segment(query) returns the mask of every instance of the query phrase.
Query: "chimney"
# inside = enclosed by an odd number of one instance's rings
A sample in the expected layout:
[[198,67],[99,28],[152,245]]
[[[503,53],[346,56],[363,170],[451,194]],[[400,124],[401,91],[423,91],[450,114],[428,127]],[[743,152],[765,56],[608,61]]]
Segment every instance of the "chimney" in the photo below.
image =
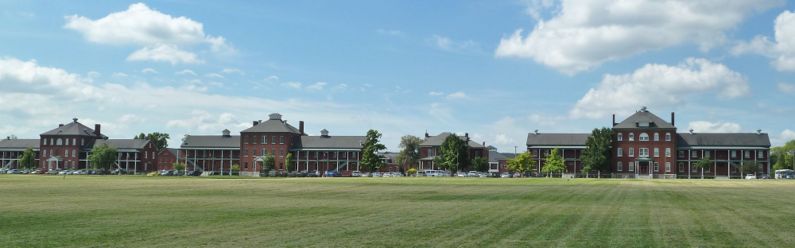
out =
[[538,129],[535,129],[534,132],[535,135],[538,135],[539,133]]
[[99,124],[95,124],[94,133],[98,136],[102,135],[101,134],[101,125]]
[[429,138],[430,136],[428,132],[427,133],[427,129],[425,133],[425,138]]
[[761,135],[762,131],[761,129],[759,129],[755,130],[757,131],[757,135]]
[[63,124],[59,124],[59,127],[63,127],[65,125]]
[[485,146],[485,141],[484,142],[483,140],[482,145]]
[[673,112],[671,112],[671,123],[674,127],[675,125],[675,113]]
[[467,132],[466,134],[465,132],[465,136],[466,140],[464,141],[468,142],[470,139]]
[[304,121],[299,121],[299,131],[301,135],[305,135],[304,128]]
[[615,115],[616,114],[612,114],[612,126],[616,126]]
[[689,129],[689,133],[692,134],[694,134],[694,130],[693,129]]
[[73,122],[75,122],[75,124],[78,120],[78,118],[73,118]]
[[256,120],[252,122],[252,126],[256,126],[258,123]]

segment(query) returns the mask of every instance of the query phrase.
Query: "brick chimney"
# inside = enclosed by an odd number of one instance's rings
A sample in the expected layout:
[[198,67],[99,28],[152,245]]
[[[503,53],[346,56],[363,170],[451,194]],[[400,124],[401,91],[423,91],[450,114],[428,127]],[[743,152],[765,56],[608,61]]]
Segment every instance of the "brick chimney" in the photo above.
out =
[[675,113],[673,112],[671,112],[671,123],[674,127],[675,125]]
[[101,125],[99,124],[95,124],[95,126],[94,131],[95,135],[100,136],[101,134]]
[[304,128],[304,121],[299,121],[299,131],[301,135],[305,135]]
[[616,126],[615,115],[616,114],[612,114],[612,126]]

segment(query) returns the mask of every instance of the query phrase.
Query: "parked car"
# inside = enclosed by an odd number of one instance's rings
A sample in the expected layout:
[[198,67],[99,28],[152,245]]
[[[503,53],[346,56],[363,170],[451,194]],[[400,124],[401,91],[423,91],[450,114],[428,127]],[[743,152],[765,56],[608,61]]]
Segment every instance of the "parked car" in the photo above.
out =
[[372,172],[371,175],[373,177],[382,177],[382,173],[380,172]]
[[56,175],[60,173],[60,170],[58,169],[55,169],[47,171],[47,174],[52,175]]
[[359,171],[353,171],[351,174],[352,177],[361,177],[362,175],[363,174]]
[[511,174],[507,172],[504,172],[500,174],[500,177],[503,178],[511,178]]
[[17,169],[11,169],[7,171],[7,174],[21,174],[21,171]]
[[467,175],[468,174],[462,171],[460,171],[456,173],[456,176],[459,177],[466,177]]
[[37,169],[33,171],[32,170],[31,174],[44,174],[44,171],[41,169]]
[[517,178],[522,177],[522,174],[517,172],[513,174],[512,177]]
[[195,171],[190,171],[186,174],[189,176],[199,176],[203,173],[202,172],[201,170],[193,170]]
[[745,179],[749,180],[756,179],[757,179],[756,175],[752,174],[747,174],[745,177]]
[[467,173],[467,177],[477,177],[481,174],[479,172],[475,171],[470,171]]
[[328,172],[327,170],[324,174],[325,177],[340,177],[341,175],[338,171],[330,170]]

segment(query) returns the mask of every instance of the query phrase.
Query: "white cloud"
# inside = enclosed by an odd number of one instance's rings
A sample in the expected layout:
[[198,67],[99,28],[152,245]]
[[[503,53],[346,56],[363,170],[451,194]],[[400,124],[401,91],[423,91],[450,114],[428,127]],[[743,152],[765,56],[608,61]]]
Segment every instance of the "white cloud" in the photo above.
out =
[[[524,36],[522,28],[517,30],[507,37],[503,37],[495,53],[496,57],[528,58],[569,75],[592,68],[608,61],[616,60],[652,50],[690,43],[698,44],[704,51],[725,41],[724,32],[737,26],[751,13],[767,9],[782,3],[777,0],[758,1],[754,0],[718,1],[670,1],[650,0],[618,1],[607,0],[589,1],[565,0],[560,3],[560,13],[547,20],[539,20],[531,32]],[[539,6],[529,5],[531,10]],[[536,18],[541,16],[528,12]]]
[[241,70],[236,68],[224,68],[222,71],[222,73],[227,74],[237,74],[242,75],[246,74]]
[[323,82],[316,82],[316,83],[306,86],[307,91],[308,90],[315,91],[320,91],[324,89],[324,87],[329,83]]
[[777,85],[778,90],[785,93],[795,93],[795,84],[779,83]]
[[142,123],[146,121],[146,119],[137,115],[133,114],[125,114],[118,118],[117,122],[123,124],[138,124]]
[[750,42],[741,42],[732,49],[733,54],[738,55],[748,53],[754,53],[766,56],[772,58],[771,64],[779,71],[795,71],[795,12],[784,11],[776,18],[774,26],[775,36],[775,41],[770,41],[768,37],[762,36],[757,36]]
[[157,45],[153,47],[144,47],[134,52],[127,57],[127,61],[146,61],[167,62],[173,65],[180,64],[178,63],[194,64],[203,63],[203,61],[199,59],[197,55],[191,52],[185,51],[180,49],[176,46],[170,45]]
[[458,92],[454,92],[447,95],[446,98],[446,99],[451,100],[457,100],[464,99],[468,98],[468,95],[466,93],[459,91]]
[[144,74],[157,74],[158,72],[158,71],[152,68],[145,68],[140,71]]
[[726,122],[720,122],[698,121],[693,121],[688,124],[688,130],[692,129],[695,133],[739,133],[742,129],[740,125],[736,123]]
[[788,129],[786,129],[782,131],[777,139],[779,142],[778,146],[779,145],[782,145],[792,140],[795,140],[795,131]]
[[104,17],[94,20],[83,16],[73,15],[65,17],[66,21],[64,27],[81,33],[86,40],[99,44],[122,45],[137,45],[143,47],[127,57],[128,61],[140,61],[145,60],[161,62],[178,63],[197,63],[201,61],[193,52],[186,51],[185,48],[202,44],[208,45],[213,52],[220,53],[234,52],[233,48],[227,44],[224,38],[219,36],[211,36],[204,33],[203,24],[183,16],[179,17],[173,17],[150,8],[146,4],[140,3],[130,4],[127,10],[111,13]]
[[430,40],[433,45],[438,48],[445,51],[454,52],[468,52],[477,51],[479,48],[479,44],[471,40],[461,41],[457,41],[452,39],[448,37],[437,35],[433,35]]
[[302,87],[302,83],[300,82],[287,82],[283,84],[285,85],[285,86],[290,88],[297,89],[301,89]]
[[442,92],[435,91],[431,91],[427,94],[431,96],[441,96],[445,94]]
[[209,74],[205,74],[205,77],[220,79],[226,78],[222,75],[217,73],[207,73]]
[[174,74],[184,76],[188,75],[193,76],[197,76],[197,72],[196,74],[193,70],[188,69],[184,69],[184,70],[179,71]]
[[730,99],[748,94],[749,87],[745,78],[740,74],[719,63],[714,63],[705,59],[689,58],[682,63],[673,66],[658,64],[648,64],[629,74],[616,75],[606,74],[598,86],[589,90],[575,105],[569,114],[575,118],[603,118],[611,113],[622,114],[627,114],[642,106],[657,107],[668,107],[686,102],[688,98],[696,95],[716,92],[719,96]]
[[128,77],[128,74],[121,72],[116,72],[111,75],[114,77],[122,78],[124,77]]
[[101,75],[102,74],[96,71],[90,71],[87,73],[87,77],[94,79],[99,78]]

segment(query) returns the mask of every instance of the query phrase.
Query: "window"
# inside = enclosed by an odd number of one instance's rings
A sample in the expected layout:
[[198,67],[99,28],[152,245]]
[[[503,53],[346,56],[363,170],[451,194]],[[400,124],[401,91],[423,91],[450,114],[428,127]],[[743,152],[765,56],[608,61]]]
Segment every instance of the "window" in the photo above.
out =
[[649,157],[649,153],[648,148],[639,148],[639,157]]
[[635,170],[634,165],[635,167],[635,163],[633,162],[629,162],[628,165],[628,171],[633,172]]
[[634,157],[634,148],[632,147],[630,147],[628,151],[628,156],[630,157]]
[[671,133],[666,133],[665,136],[665,141],[671,141],[672,137],[671,138]]
[[47,157],[47,150],[43,150],[43,157]]
[[622,171],[622,162],[620,161],[618,161],[616,166],[616,170],[620,172]]
[[653,171],[656,172],[660,171],[659,170],[659,163],[655,162],[654,163]]
[[85,146],[85,139],[83,138],[81,138],[81,146]]
[[144,152],[144,159],[147,159],[148,157],[148,153],[146,152]]
[[73,138],[72,141],[72,145],[77,145],[76,140],[76,138]]
[[665,148],[665,156],[667,157],[671,157],[671,149],[669,148]]
[[654,156],[655,157],[659,157],[659,148],[655,148],[657,147],[653,148]]
[[757,158],[764,158],[764,151],[761,151],[761,150],[757,152]]
[[268,138],[268,136],[266,135],[264,135],[262,136],[262,140],[261,144],[267,144]]
[[736,150],[732,150],[731,153],[731,158],[736,158],[737,156],[737,152]]
[[691,149],[690,154],[691,152],[691,158],[697,158],[698,156],[698,152],[696,151],[692,151]]
[[659,133],[654,133],[653,136],[653,140],[655,141],[659,141]]
[[678,163],[678,171],[682,173],[684,172],[684,164],[682,163]]
[[666,173],[670,173],[671,171],[671,163],[669,162],[665,162],[665,171]]
[[629,141],[634,141],[635,139],[634,133],[629,133]]
[[617,136],[617,141],[623,141],[623,133],[618,133]]
[[271,144],[276,144],[277,140],[277,137],[275,136],[271,136]]
[[689,167],[691,168],[691,172],[698,172],[698,169],[694,166],[693,165],[694,162],[692,162]]
[[704,157],[708,158],[712,157],[710,155],[710,151],[704,151]]
[[278,136],[280,137],[279,142],[280,140],[280,144],[284,144],[284,136]]
[[639,136],[639,141],[649,141],[649,137],[647,133],[641,133]]
[[685,151],[683,150],[679,150],[678,153],[678,157],[683,158],[685,157]]
[[57,141],[56,145],[61,146],[63,142],[62,139],[58,138]]
[[45,145],[49,144],[47,143],[47,139],[44,139],[43,142],[44,146]]
[[68,150],[64,150],[64,158],[68,158],[69,156],[69,151]]
[[750,158],[750,151],[745,151],[744,153],[744,157],[747,159]]
[[263,148],[261,152],[261,156],[267,155],[266,154],[267,150],[264,148]]
[[619,147],[618,149],[617,147],[617,157],[622,157],[623,155],[623,149]]

